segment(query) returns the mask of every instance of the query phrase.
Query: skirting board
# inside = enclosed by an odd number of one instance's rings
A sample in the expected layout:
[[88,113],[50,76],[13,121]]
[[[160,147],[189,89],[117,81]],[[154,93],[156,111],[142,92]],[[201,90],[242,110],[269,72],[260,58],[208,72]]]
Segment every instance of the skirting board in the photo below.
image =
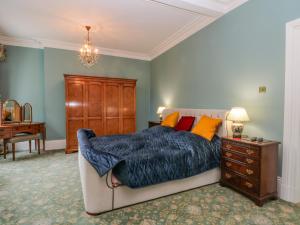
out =
[[[60,139],[62,140],[46,140],[46,142],[45,144],[46,150],[50,150],[65,149],[66,145],[66,140],[64,139]],[[29,142],[21,142],[16,144],[16,150],[19,150],[24,151],[29,149]],[[32,148],[34,148],[34,141],[32,141]],[[41,149],[42,147],[42,140],[41,142]],[[9,147],[10,149],[10,146]]]
[[281,188],[282,182],[281,181],[281,177],[278,176],[277,179],[277,188],[278,196],[279,198],[283,195],[281,193],[282,191],[282,186]]
[[294,203],[300,203],[300,190],[295,190],[294,188],[285,186],[282,182],[282,178],[278,176],[277,180],[277,184],[278,198],[280,198],[287,201]]
[[286,201],[291,202],[296,204],[300,204],[300,189],[298,188],[292,187],[284,184],[283,182],[279,181],[278,180],[278,185],[280,188],[278,194],[279,197]]

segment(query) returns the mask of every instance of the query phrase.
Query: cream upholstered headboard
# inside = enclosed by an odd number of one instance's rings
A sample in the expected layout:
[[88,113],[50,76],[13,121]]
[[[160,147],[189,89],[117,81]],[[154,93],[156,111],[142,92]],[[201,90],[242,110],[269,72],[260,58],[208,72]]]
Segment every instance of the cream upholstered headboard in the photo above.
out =
[[226,121],[226,117],[228,112],[227,110],[223,110],[205,109],[195,109],[177,108],[168,108],[164,110],[162,114],[163,119],[169,114],[175,112],[179,112],[180,116],[192,116],[196,117],[195,121],[193,126],[195,126],[198,122],[202,115],[211,116],[209,117],[215,118],[219,118],[223,120],[223,122],[218,131],[218,136],[222,137],[223,136],[227,136],[227,129],[229,133],[231,129],[231,123],[228,121]]

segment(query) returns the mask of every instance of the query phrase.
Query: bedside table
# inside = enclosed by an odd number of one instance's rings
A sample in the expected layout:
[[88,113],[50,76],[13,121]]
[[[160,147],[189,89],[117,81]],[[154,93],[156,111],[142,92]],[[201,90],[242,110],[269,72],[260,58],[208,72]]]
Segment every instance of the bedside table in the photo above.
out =
[[221,186],[227,186],[243,194],[253,200],[258,206],[262,206],[268,199],[277,199],[277,167],[278,147],[280,143],[275,141],[254,142],[242,139],[235,139],[228,137],[223,137],[222,140],[221,174],[221,178],[220,182]]
[[161,123],[161,121],[148,121],[148,128],[162,124]]

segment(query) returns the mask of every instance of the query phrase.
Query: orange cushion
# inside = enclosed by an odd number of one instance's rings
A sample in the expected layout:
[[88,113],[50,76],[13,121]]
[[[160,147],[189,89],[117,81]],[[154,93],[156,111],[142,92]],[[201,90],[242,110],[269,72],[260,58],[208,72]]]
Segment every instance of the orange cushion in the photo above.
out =
[[164,126],[170,127],[173,128],[175,127],[178,121],[179,116],[179,112],[175,112],[173,113],[172,113],[167,116],[166,117],[162,122],[161,125]]
[[192,129],[192,133],[201,136],[206,139],[210,141],[217,132],[218,128],[222,122],[222,119],[217,119],[206,116],[202,116],[200,120],[194,128]]

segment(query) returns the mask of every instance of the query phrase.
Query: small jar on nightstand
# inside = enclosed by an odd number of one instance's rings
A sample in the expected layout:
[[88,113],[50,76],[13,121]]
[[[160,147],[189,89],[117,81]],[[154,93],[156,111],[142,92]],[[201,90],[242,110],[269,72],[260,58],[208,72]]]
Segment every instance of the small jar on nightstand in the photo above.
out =
[[222,140],[221,173],[221,177],[220,184],[231,188],[243,194],[253,200],[258,206],[262,206],[268,199],[277,199],[277,167],[278,149],[280,142],[264,140],[263,142],[252,141],[241,139],[236,139],[228,137],[223,137]]
[[148,128],[150,128],[154,126],[160,125],[161,123],[161,121],[148,121]]

